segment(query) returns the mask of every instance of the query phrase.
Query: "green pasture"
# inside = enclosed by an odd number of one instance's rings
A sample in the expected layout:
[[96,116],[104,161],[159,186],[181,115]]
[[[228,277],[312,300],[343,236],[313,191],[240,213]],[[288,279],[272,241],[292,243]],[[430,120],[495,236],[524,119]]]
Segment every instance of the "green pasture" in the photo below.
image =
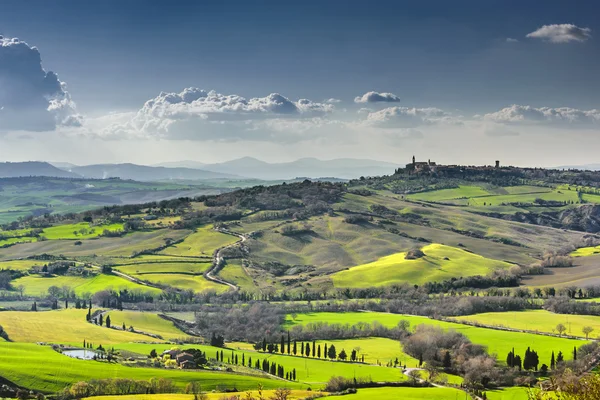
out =
[[[223,349],[215,347],[194,344],[189,346],[205,351],[209,358],[216,358],[216,352],[222,350],[226,363],[233,353],[238,355],[240,365],[243,353],[246,363],[251,359],[253,365],[258,360],[267,360],[284,366],[286,371],[292,371],[295,367],[298,381],[312,385],[323,385],[333,376],[358,377],[370,377],[375,381],[399,381],[406,380],[400,369],[367,364],[325,360],[311,357],[291,356],[286,355],[265,353],[248,350],[228,349]],[[154,345],[130,343],[115,345],[115,349],[129,351],[143,355],[148,355],[153,348],[159,352],[172,348],[173,345],[158,344]],[[352,349],[345,349],[348,354]],[[342,350],[336,346],[337,352]]]
[[[396,359],[403,364],[407,364],[410,368],[419,361],[403,352],[401,343],[393,339],[374,337],[370,338],[343,339],[335,340],[317,340],[315,345],[326,345],[329,347],[332,343],[338,352],[343,348],[349,356],[352,350],[356,350],[359,360],[364,356],[365,363],[372,364],[376,364],[380,363],[384,365],[388,362]],[[228,343],[228,347],[237,348],[244,350],[253,350],[252,344],[241,342]],[[298,352],[300,351],[300,347],[298,347]],[[300,346],[300,342],[296,345]]]
[[382,286],[401,283],[420,284],[476,275],[486,275],[497,269],[509,269],[512,265],[506,262],[486,258],[458,248],[437,244],[431,244],[422,248],[425,257],[414,259],[405,259],[407,253],[403,252],[384,257],[374,262],[357,266],[337,273],[332,276],[335,287],[349,287]]
[[164,319],[155,313],[149,312],[130,311],[126,310],[122,311],[116,310],[107,310],[105,316],[110,316],[111,320],[111,325],[121,327],[124,323],[128,329],[132,325],[135,330],[159,335],[166,340],[183,338],[190,336],[177,328],[172,322]]
[[113,267],[117,270],[126,274],[133,275],[157,274],[164,273],[202,274],[205,271],[212,265],[208,262],[202,263],[193,263],[185,261],[180,262],[157,262],[133,264],[119,266]]
[[570,253],[570,256],[575,257],[582,257],[600,254],[600,244],[599,246],[578,248],[578,249]]
[[462,186],[462,185],[457,188],[422,192],[408,195],[405,197],[411,200],[416,200],[434,202],[457,199],[487,196],[491,193],[478,186]]
[[0,261],[0,270],[5,269],[9,269],[22,271],[26,271],[35,266],[43,266],[48,263],[48,261],[40,260],[13,260],[9,261]]
[[540,362],[549,365],[552,351],[556,354],[561,351],[566,359],[572,359],[573,347],[578,347],[588,342],[584,340],[570,339],[527,333],[507,331],[477,327],[456,323],[435,320],[425,317],[369,312],[352,312],[348,313],[323,313],[297,314],[295,321],[289,314],[283,327],[290,328],[295,325],[304,325],[304,328],[310,330],[310,324],[329,323],[329,324],[338,323],[353,325],[362,322],[367,323],[378,322],[385,326],[392,327],[397,325],[400,320],[407,320],[413,330],[416,325],[424,324],[438,326],[444,329],[452,329],[465,335],[474,343],[485,346],[489,354],[496,354],[500,362],[504,362],[508,353],[514,348],[517,354],[523,355],[527,347],[537,351],[540,358]]
[[257,289],[252,279],[244,270],[241,260],[233,260],[227,260],[227,261],[224,267],[218,272],[218,276],[227,281],[233,283],[238,286],[243,290],[252,292]]
[[[161,341],[148,336],[99,326],[86,322],[86,315],[89,310],[72,308],[59,310],[33,312],[29,311],[10,311],[0,312],[0,325],[5,329],[11,341],[32,343],[43,342],[82,345],[83,340],[99,345],[103,345],[144,340],[151,342]],[[167,329],[168,325],[161,322],[155,329],[142,324],[149,332],[157,333]],[[115,312],[115,318],[111,317],[111,325],[119,327],[126,318],[119,319],[119,315]],[[184,335],[180,332],[178,336]]]
[[80,222],[82,223],[57,225],[44,229],[41,235],[49,240],[70,239],[87,239],[101,236],[104,230],[117,231],[121,231],[125,228],[122,223],[107,224],[99,225],[94,225],[84,222]]
[[213,230],[212,224],[198,229],[193,233],[186,237],[183,242],[171,246],[160,252],[160,254],[166,255],[183,256],[211,256],[216,249],[234,243],[239,240],[237,237],[221,233]]
[[594,331],[589,335],[596,338],[600,333],[600,316],[583,315],[557,314],[544,310],[529,310],[531,311],[507,312],[498,312],[486,313],[464,316],[453,318],[458,322],[463,321],[474,322],[490,326],[505,327],[522,330],[536,331],[557,334],[556,325],[563,324],[567,329],[564,334],[575,336],[586,337],[582,330],[585,327],[591,327]]
[[[151,394],[127,395],[105,396],[97,396],[85,398],[84,400],[195,400],[194,395],[190,394],[170,393],[168,394]],[[221,400],[225,398],[230,399],[235,398],[244,399],[248,392],[254,398],[258,398],[259,394],[257,390],[251,390],[243,392],[211,393],[204,393],[206,400]],[[287,399],[290,400],[303,400],[310,397],[315,392],[307,390],[292,390]],[[262,390],[262,395],[267,399],[273,398],[276,390]]]
[[382,388],[368,388],[358,389],[357,393],[348,395],[332,396],[331,399],[350,400],[370,400],[374,399],[383,400],[395,400],[399,399],[406,400],[428,400],[432,399],[441,400],[455,400],[467,398],[466,393],[458,389],[450,388],[426,387],[428,388],[398,387],[384,387]]
[[132,291],[138,291],[158,294],[162,292],[161,290],[139,284],[115,275],[98,274],[91,277],[75,276],[63,276],[43,277],[39,275],[30,275],[19,278],[11,282],[12,286],[16,288],[22,285],[24,288],[24,293],[31,296],[43,296],[47,293],[49,286],[56,286],[60,288],[66,286],[75,291],[76,295],[93,294],[99,291],[112,289],[117,290],[126,289]]
[[3,377],[30,389],[48,392],[56,392],[73,383],[95,379],[123,378],[141,380],[149,380],[153,378],[165,378],[173,381],[182,392],[188,382],[201,381],[203,390],[220,390],[236,388],[240,390],[255,390],[260,383],[266,389],[272,389],[284,386],[292,388],[300,388],[302,384],[254,376],[250,376],[232,373],[209,371],[189,371],[149,368],[133,368],[114,363],[79,360],[62,355],[48,347],[27,343],[0,343],[0,368]]
[[201,292],[205,290],[214,290],[218,292],[223,292],[229,290],[228,286],[213,282],[208,280],[202,275],[195,275],[176,273],[148,273],[146,274],[133,274],[133,276],[139,279],[158,284],[167,285],[181,289],[189,289],[197,292]]

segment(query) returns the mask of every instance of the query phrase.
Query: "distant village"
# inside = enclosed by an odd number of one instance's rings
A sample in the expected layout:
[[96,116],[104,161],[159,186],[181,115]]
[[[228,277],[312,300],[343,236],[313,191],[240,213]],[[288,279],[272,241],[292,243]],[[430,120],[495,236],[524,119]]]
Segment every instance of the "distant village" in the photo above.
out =
[[431,173],[429,174],[442,173],[455,173],[467,170],[476,170],[480,171],[500,169],[500,161],[496,159],[494,167],[490,165],[486,166],[476,166],[454,165],[440,165],[435,162],[430,160],[426,161],[416,161],[414,154],[411,163],[407,164],[405,169],[399,168],[394,172],[397,174],[401,174],[405,173],[412,174],[424,174]]

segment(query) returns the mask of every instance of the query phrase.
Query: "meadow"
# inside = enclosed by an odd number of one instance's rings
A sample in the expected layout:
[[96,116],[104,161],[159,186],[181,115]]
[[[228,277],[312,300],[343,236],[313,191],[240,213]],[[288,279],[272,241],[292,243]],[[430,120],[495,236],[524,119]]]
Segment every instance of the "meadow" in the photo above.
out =
[[218,292],[222,292],[230,289],[227,286],[207,280],[203,275],[195,275],[176,273],[145,273],[141,274],[131,274],[136,278],[157,284],[173,286],[180,289],[184,289],[192,290],[196,292],[201,292],[205,290],[214,290]]
[[133,291],[141,291],[155,294],[159,294],[162,290],[136,283],[124,278],[115,275],[100,274],[89,277],[77,276],[61,276],[45,277],[38,275],[30,275],[22,277],[12,281],[13,286],[17,288],[22,285],[24,288],[24,293],[31,296],[42,296],[46,295],[50,286],[54,286],[61,287],[66,286],[73,290],[79,296],[92,294],[102,290],[118,290],[125,289]]
[[[87,310],[83,309],[43,311],[34,312],[28,311],[8,311],[0,312],[0,324],[6,331],[13,342],[20,342],[33,343],[42,342],[71,344],[82,346],[83,340],[97,344],[110,345],[119,343],[139,341],[160,342],[161,340],[148,336],[125,331],[101,327],[86,321]],[[145,324],[135,326],[134,321],[139,324],[141,318],[134,312],[128,312],[120,313],[111,311],[108,315],[115,315],[111,319],[111,325],[120,327],[123,322],[128,326],[132,325],[137,328],[153,333],[166,333],[175,334],[179,331],[168,326],[167,321],[159,320],[155,327]],[[152,313],[143,318],[149,321],[153,320]],[[176,337],[186,336],[182,331]]]
[[234,243],[239,240],[237,237],[221,233],[214,230],[212,225],[208,225],[197,229],[196,231],[185,238],[183,242],[171,246],[160,252],[160,254],[178,256],[211,256],[216,249]]
[[432,387],[434,388],[420,388],[402,387],[398,388],[388,387],[382,388],[370,388],[358,389],[357,394],[352,394],[340,396],[332,396],[331,399],[366,400],[376,399],[381,400],[395,400],[399,399],[406,400],[427,400],[431,399],[442,400],[454,400],[466,398],[466,393],[458,389]]
[[582,257],[600,254],[600,244],[599,246],[585,247],[581,247],[570,253],[570,256],[575,257]]
[[563,324],[566,328],[565,334],[575,336],[586,337],[582,331],[583,327],[590,327],[594,330],[591,334],[591,337],[596,337],[600,332],[600,316],[581,315],[555,314],[545,310],[529,310],[531,311],[509,312],[501,312],[477,314],[452,318],[457,321],[469,321],[492,326],[505,327],[522,330],[536,331],[557,334],[556,327],[559,324]]
[[[139,395],[100,396],[97,396],[85,398],[82,400],[195,400],[193,394],[141,394]],[[243,392],[228,392],[227,394],[219,393],[205,393],[205,400],[220,400],[225,396],[239,396],[242,400],[248,393],[257,398],[260,393],[256,390],[250,390]],[[302,400],[314,394],[314,391],[300,390],[292,390],[287,400]],[[275,390],[262,390],[262,395],[266,398],[270,398],[275,395]]]
[[458,248],[437,244],[430,244],[420,249],[425,256],[415,259],[406,259],[407,252],[398,253],[381,258],[375,262],[361,265],[337,273],[332,276],[335,287],[344,287],[385,286],[407,282],[415,284],[422,284],[428,282],[437,282],[462,277],[477,275],[487,275],[497,269],[509,269],[512,265],[506,262],[486,258]]
[[[0,343],[0,369],[4,378],[28,388],[45,392],[56,392],[73,383],[95,379],[122,378],[141,380],[149,380],[153,378],[165,378],[173,381],[181,392],[190,381],[201,381],[203,390],[220,390],[236,388],[241,391],[256,389],[260,383],[266,389],[274,389],[282,386],[282,381],[261,377],[204,370],[196,371],[188,371],[137,367],[133,368],[114,363],[81,360],[68,357],[58,353],[47,346],[27,343]],[[285,386],[292,388],[300,388],[304,386],[294,382],[285,382]]]
[[173,257],[169,262],[156,262],[121,265],[113,267],[119,271],[131,275],[157,274],[164,273],[201,274],[211,266],[211,263],[207,262],[203,263],[183,261],[177,261],[177,257]]
[[377,321],[383,325],[389,327],[396,326],[401,319],[409,322],[412,329],[419,324],[424,324],[438,326],[444,329],[452,329],[463,334],[470,339],[473,343],[485,346],[489,354],[496,354],[499,362],[505,362],[506,356],[514,347],[516,354],[523,354],[528,346],[538,352],[541,363],[549,364],[552,351],[556,354],[561,351],[566,359],[572,359],[573,347],[578,347],[588,342],[584,340],[568,339],[534,334],[482,328],[461,324],[436,320],[425,317],[369,312],[352,312],[348,313],[323,313],[297,314],[295,321],[289,314],[286,319],[286,327],[297,325],[302,325],[306,326],[311,323],[322,323],[326,322],[330,324],[338,323],[354,325],[360,322],[371,323]]
[[[237,356],[241,364],[242,353],[247,363],[250,357],[253,363],[266,359],[270,362],[274,362],[283,366],[287,372],[296,369],[297,381],[319,387],[325,384],[331,376],[360,377],[371,378],[375,381],[399,381],[406,380],[400,369],[374,365],[336,361],[329,361],[322,359],[283,355],[279,353],[275,354],[258,352],[251,350],[242,350],[230,348],[221,349],[216,347],[201,345],[190,345],[206,352],[208,358],[216,358],[216,352],[222,350],[226,361],[231,357],[232,350]],[[125,350],[147,356],[153,348],[159,353],[173,347],[173,345],[158,344],[154,345],[131,343],[126,344],[118,344],[113,347],[118,350]],[[348,354],[352,349],[345,349]],[[336,348],[338,352],[342,349]]]

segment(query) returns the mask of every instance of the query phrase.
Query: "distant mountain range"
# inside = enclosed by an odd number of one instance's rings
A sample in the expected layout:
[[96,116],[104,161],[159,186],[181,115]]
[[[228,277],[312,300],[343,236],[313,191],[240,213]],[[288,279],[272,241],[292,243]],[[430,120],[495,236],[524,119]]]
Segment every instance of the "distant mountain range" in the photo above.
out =
[[600,164],[596,163],[592,164],[575,165],[559,166],[554,168],[557,169],[570,169],[585,170],[596,171],[600,171]]
[[362,176],[378,176],[391,174],[401,165],[386,162],[364,159],[348,159],[321,160],[314,158],[303,158],[292,162],[280,163],[270,163],[249,157],[245,157],[226,162],[211,164],[194,161],[171,162],[150,166],[127,163],[117,164],[100,164],[80,166],[64,162],[14,162],[0,163],[0,177],[48,176],[53,177],[99,179],[103,179],[115,177],[144,182],[153,181],[179,180],[184,181],[237,180],[252,179],[269,181],[282,180],[290,180],[298,178],[308,178],[312,179],[323,178],[352,179]]
[[292,179],[298,177],[318,178],[327,177],[332,177],[344,179],[353,179],[362,176],[374,176],[387,175],[393,173],[394,169],[402,165],[367,159],[348,159],[321,160],[314,158],[303,158],[292,162],[280,163],[269,163],[250,157],[246,157],[226,162],[213,164],[206,164],[193,161],[188,161],[164,163],[158,165],[169,167],[180,167],[185,166],[204,169],[203,170],[244,176],[257,179],[270,180]]

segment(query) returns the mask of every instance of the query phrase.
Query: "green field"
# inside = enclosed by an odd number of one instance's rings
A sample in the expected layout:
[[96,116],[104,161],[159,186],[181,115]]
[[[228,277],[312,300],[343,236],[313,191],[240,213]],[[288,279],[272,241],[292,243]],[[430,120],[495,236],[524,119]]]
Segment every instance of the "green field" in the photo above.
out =
[[[193,263],[185,261],[180,262],[157,262],[134,264],[116,266],[115,269],[129,275],[138,275],[162,273],[178,273],[197,274],[201,274],[211,266],[211,263]],[[175,256],[173,257],[173,261],[177,261]]]
[[[174,394],[152,394],[105,396],[98,396],[85,398],[84,400],[194,400],[194,395],[190,394]],[[249,392],[254,398],[258,398],[259,394],[257,390],[249,390],[251,391],[239,392],[215,393],[205,393],[206,400],[221,400],[225,397],[229,399],[238,397],[243,400]],[[314,391],[304,390],[292,390],[287,400],[302,400],[307,398],[314,394]],[[275,394],[275,390],[262,390],[262,395],[266,398],[271,398]]]
[[333,396],[330,398],[337,399],[360,400],[369,400],[373,399],[384,400],[395,400],[399,399],[406,400],[427,400],[431,399],[442,400],[455,400],[468,398],[465,392],[457,389],[449,388],[420,388],[402,387],[398,388],[388,387],[382,388],[369,388],[359,389],[356,394],[345,395],[341,396]]
[[201,292],[205,290],[214,290],[218,292],[221,292],[229,290],[228,286],[210,281],[205,278],[201,275],[196,275],[172,273],[165,274],[163,273],[148,273],[146,274],[133,274],[133,276],[139,279],[158,284],[167,285],[181,289],[189,289],[197,292]]
[[239,390],[256,389],[259,383],[266,389],[273,389],[283,386],[294,388],[299,388],[303,385],[297,383],[231,373],[208,371],[187,371],[151,368],[133,368],[113,363],[80,360],[68,357],[56,352],[49,347],[26,343],[0,343],[0,368],[3,377],[11,381],[16,382],[25,387],[46,392],[56,392],[67,386],[79,381],[88,381],[92,379],[124,378],[140,380],[148,380],[161,377],[172,380],[182,392],[187,383],[194,381],[201,381],[203,390],[219,390],[235,388]]
[[455,323],[440,321],[423,317],[394,314],[362,312],[351,312],[349,313],[322,313],[298,314],[295,321],[288,314],[285,326],[289,328],[295,325],[303,325],[310,330],[310,323],[339,323],[352,325],[361,322],[370,323],[376,321],[385,326],[392,327],[397,325],[400,320],[407,320],[413,328],[417,325],[422,324],[439,326],[444,329],[452,329],[464,334],[473,342],[487,347],[488,353],[497,355],[499,361],[504,362],[507,354],[514,348],[517,354],[523,354],[528,346],[537,351],[539,355],[541,363],[549,364],[552,351],[556,354],[561,350],[566,360],[572,358],[573,347],[577,347],[588,342],[579,340],[545,336],[528,333],[506,331],[476,327]]
[[579,248],[576,250],[570,253],[570,256],[575,257],[580,257],[589,256],[597,254],[600,254],[600,246],[597,246],[593,247],[585,247]]
[[98,274],[92,277],[72,276],[65,276],[45,277],[38,275],[30,275],[11,281],[14,287],[24,286],[25,290],[25,294],[33,296],[44,296],[50,286],[55,286],[60,287],[67,286],[74,290],[76,294],[80,296],[85,294],[90,295],[99,291],[112,289],[117,290],[123,289],[159,294],[161,290],[139,284],[115,275]]
[[[123,231],[124,227],[122,223],[118,223],[95,226],[85,222],[59,225],[47,228],[44,228],[42,235],[48,240],[71,239],[88,239],[100,236],[104,230],[117,231]],[[83,230],[83,232],[79,231]]]
[[[97,326],[86,321],[87,310],[79,309],[70,309],[66,310],[42,311],[35,312],[15,311],[0,312],[0,324],[6,331],[12,341],[34,343],[40,342],[59,343],[65,343],[79,345],[85,340],[97,344],[111,344],[144,340],[152,342],[160,341],[149,336]],[[145,326],[151,332],[164,332],[167,321],[161,320],[165,322],[155,328]],[[119,327],[127,319],[120,319],[116,311],[115,316],[111,324]],[[144,317],[151,321],[152,316]],[[181,332],[178,336],[185,336]],[[109,315],[114,314],[110,311]]]
[[11,261],[4,261],[0,262],[0,270],[4,269],[8,269],[25,271],[29,270],[32,266],[42,266],[48,263],[47,261],[35,260],[13,260]]
[[588,326],[595,330],[591,333],[591,337],[596,337],[600,332],[600,316],[556,314],[543,310],[532,310],[533,311],[487,313],[464,316],[453,318],[458,321],[464,321],[475,322],[486,325],[502,327],[507,327],[516,329],[551,333],[558,334],[555,328],[559,324],[563,324],[567,329],[566,334],[574,336],[586,337],[581,328]]
[[485,196],[489,196],[491,194],[480,186],[459,186],[458,188],[429,191],[412,194],[406,196],[408,199],[433,202],[437,202],[447,200]]
[[[338,352],[343,349],[348,353],[356,348],[359,359],[363,356],[365,363],[372,364],[376,364],[379,362],[385,365],[389,361],[393,361],[397,358],[402,364],[409,364],[409,368],[419,361],[402,351],[402,346],[398,341],[385,338],[373,337],[371,338],[343,339],[344,340],[317,340],[316,344],[326,345],[334,344]],[[235,342],[227,345],[233,348],[237,348],[245,350],[252,350],[252,343]]]
[[[194,345],[192,346],[206,352],[209,358],[214,358],[217,351],[223,350],[225,361],[230,357],[232,350],[237,354],[240,362],[243,353],[246,361],[251,357],[253,363],[266,359],[283,366],[287,372],[295,368],[298,381],[309,384],[319,386],[325,384],[331,376],[360,377],[370,377],[375,381],[398,381],[406,379],[400,369],[366,364],[335,361],[326,361],[321,359],[257,352],[248,350],[229,349],[222,349],[210,346]],[[174,346],[172,345],[160,345],[136,344],[116,344],[114,349],[125,350],[144,355],[148,355],[152,349],[161,352]],[[346,349],[347,353],[352,349]]]
[[213,230],[212,224],[198,229],[193,233],[186,237],[184,241],[175,245],[171,246],[159,253],[164,255],[185,256],[193,256],[197,257],[202,256],[211,256],[216,249],[234,243],[239,240],[237,237],[221,233]]
[[242,266],[241,260],[228,260],[225,266],[218,272],[218,276],[227,281],[233,283],[238,286],[243,290],[250,292],[255,291],[256,287],[252,279],[244,270]]
[[135,330],[160,335],[166,340],[188,337],[188,335],[177,328],[173,323],[162,318],[155,313],[147,312],[108,310],[105,316],[108,315],[111,317],[111,325],[120,327],[124,323],[128,329],[132,325]]
[[410,260],[405,259],[406,252],[398,253],[384,257],[374,262],[357,266],[337,273],[332,276],[335,287],[348,287],[383,286],[402,283],[419,284],[448,280],[452,278],[456,278],[477,275],[486,275],[495,270],[511,268],[511,264],[501,261],[486,258],[460,249],[438,244],[432,244],[421,248],[425,256],[421,258]]

